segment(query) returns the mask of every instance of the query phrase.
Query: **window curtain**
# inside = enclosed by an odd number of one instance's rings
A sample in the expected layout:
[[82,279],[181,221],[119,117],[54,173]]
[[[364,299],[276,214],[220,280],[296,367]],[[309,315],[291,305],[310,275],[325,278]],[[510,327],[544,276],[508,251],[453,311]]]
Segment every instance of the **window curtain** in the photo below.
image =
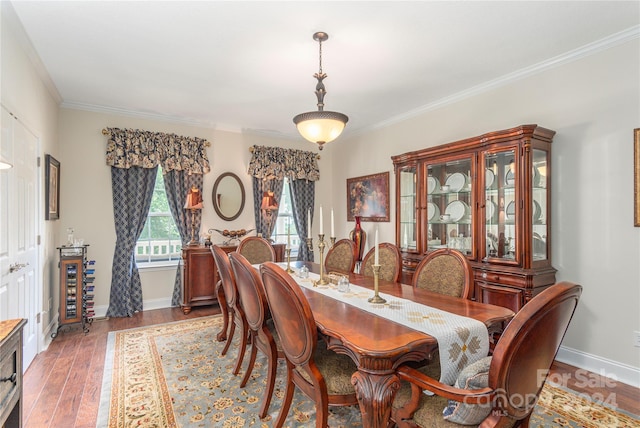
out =
[[[183,209],[185,202],[185,198],[192,186],[194,186],[202,192],[203,184],[203,174],[190,174],[184,171],[173,170],[164,174],[165,189],[171,213],[178,229],[183,247],[187,245],[191,239],[191,222],[194,221],[195,225],[196,236],[200,236],[202,210],[193,210],[193,218],[190,210]],[[182,283],[181,264],[177,268],[174,284],[174,288],[172,298],[172,306],[179,306],[182,301]]]
[[[288,177],[292,186],[295,181],[308,182],[313,190],[316,182],[320,178],[317,153],[293,149],[288,149],[277,147],[252,146],[253,155],[249,164],[248,173],[253,176],[254,204],[254,214],[256,221],[256,229],[266,231],[267,227],[261,212],[260,208],[263,189],[273,191],[279,203],[283,185],[283,178]],[[304,242],[306,227],[299,227],[306,222],[306,212],[303,206],[309,206],[301,201],[299,205],[293,204],[294,218],[304,218],[300,224],[296,219],[296,226],[302,242]],[[273,212],[268,234],[262,233],[266,237],[270,237],[278,214]],[[302,254],[309,258],[308,250],[303,250]],[[311,208],[313,203],[314,193],[312,189],[311,196]],[[308,189],[305,194],[304,198],[309,198]],[[301,248],[306,246],[301,244]]]
[[[196,182],[202,192],[202,175],[210,171],[206,150],[210,143],[204,139],[140,130],[107,128],[102,131],[108,138],[106,154],[106,164],[112,167],[112,181],[115,224],[117,239],[112,270],[111,296],[107,316],[125,317],[142,310],[142,292],[138,270],[135,261],[134,248],[147,219],[158,165],[161,165],[164,176],[173,171],[177,172],[169,177],[169,186],[165,177],[165,187],[173,216],[179,230],[184,246],[183,227],[190,229],[182,206],[191,184]],[[200,214],[196,218],[198,232],[200,227]],[[186,192],[182,185],[187,182]],[[176,281],[181,281],[181,275]]]
[[111,167],[114,215],[116,234],[116,242],[113,259],[112,270],[112,277],[109,306],[106,315],[110,317],[121,317],[130,316],[143,309],[141,282],[134,254],[135,246],[145,224],[152,198],[157,170],[157,166],[153,168],[132,167],[127,169]]
[[308,222],[308,217],[307,213],[311,212],[311,219],[313,218],[314,208],[315,182],[307,180],[290,180],[289,184],[291,192],[291,196],[294,214],[293,213],[294,220],[300,241],[297,260],[306,261],[314,261],[313,250],[308,248],[306,240],[308,231],[311,226]]
[[275,223],[278,215],[279,209],[271,211],[270,218],[261,209],[261,203],[264,192],[269,191],[273,192],[274,198],[279,208],[284,180],[275,178],[268,180],[264,180],[253,177],[254,209],[254,216],[256,224],[256,233],[266,238],[270,238],[275,227]]

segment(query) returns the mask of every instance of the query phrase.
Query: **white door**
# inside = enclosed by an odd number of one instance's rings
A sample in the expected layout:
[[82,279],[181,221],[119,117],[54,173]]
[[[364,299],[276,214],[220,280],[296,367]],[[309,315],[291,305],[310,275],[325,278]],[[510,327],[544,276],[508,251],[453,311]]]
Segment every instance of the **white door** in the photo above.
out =
[[41,289],[38,285],[38,249],[37,245],[38,197],[37,138],[30,132],[3,107],[2,112],[2,135],[0,143],[2,158],[12,164],[12,168],[0,171],[0,320],[23,318],[28,320],[23,331],[23,368],[27,368],[37,353],[39,324],[37,318],[41,297]]

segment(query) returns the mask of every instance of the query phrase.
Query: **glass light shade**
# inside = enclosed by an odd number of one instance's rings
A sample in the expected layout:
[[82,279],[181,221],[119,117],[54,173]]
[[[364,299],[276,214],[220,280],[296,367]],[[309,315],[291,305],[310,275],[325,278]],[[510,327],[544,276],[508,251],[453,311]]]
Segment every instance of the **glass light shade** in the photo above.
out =
[[299,114],[293,120],[296,125],[299,132],[306,140],[321,145],[333,141],[341,134],[345,127],[348,120],[347,116],[341,113],[322,111],[318,111]]
[[8,169],[12,167],[13,166],[9,163],[2,160],[0,160],[0,170],[3,169]]

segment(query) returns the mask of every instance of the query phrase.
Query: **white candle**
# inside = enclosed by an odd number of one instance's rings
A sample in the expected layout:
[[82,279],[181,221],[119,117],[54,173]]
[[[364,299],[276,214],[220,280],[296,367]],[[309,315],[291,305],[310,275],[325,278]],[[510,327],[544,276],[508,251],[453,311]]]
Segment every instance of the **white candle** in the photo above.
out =
[[319,215],[319,234],[322,235],[323,233],[323,211],[322,206],[320,206]]
[[377,265],[379,264],[379,254],[378,235],[378,231],[376,228],[375,239],[375,250],[374,254],[375,254],[374,260],[374,264]]
[[287,248],[290,249],[291,247],[290,227],[290,223],[288,223],[287,228]]
[[336,235],[335,236],[334,219],[334,211],[332,207],[331,212],[331,237],[335,237]]
[[311,217],[310,208],[308,211],[307,228],[307,238],[311,239]]
[[404,225],[404,247],[407,248],[408,246],[408,240],[407,229],[407,225]]

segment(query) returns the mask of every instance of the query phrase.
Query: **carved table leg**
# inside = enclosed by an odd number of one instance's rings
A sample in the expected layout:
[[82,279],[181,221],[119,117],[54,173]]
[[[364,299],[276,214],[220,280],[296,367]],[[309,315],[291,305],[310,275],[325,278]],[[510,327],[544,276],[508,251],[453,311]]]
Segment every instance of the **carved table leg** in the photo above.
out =
[[395,395],[400,386],[399,378],[393,373],[382,375],[376,375],[358,371],[353,374],[351,381],[354,386],[362,415],[362,419],[363,427],[368,428],[368,427],[385,428],[390,425],[390,420],[392,405]]
[[226,341],[227,337],[227,333],[229,325],[229,316],[228,309],[224,292],[222,285],[220,280],[216,285],[216,292],[218,300],[219,305],[223,315],[223,326],[221,331],[217,334],[216,338],[218,342]]

